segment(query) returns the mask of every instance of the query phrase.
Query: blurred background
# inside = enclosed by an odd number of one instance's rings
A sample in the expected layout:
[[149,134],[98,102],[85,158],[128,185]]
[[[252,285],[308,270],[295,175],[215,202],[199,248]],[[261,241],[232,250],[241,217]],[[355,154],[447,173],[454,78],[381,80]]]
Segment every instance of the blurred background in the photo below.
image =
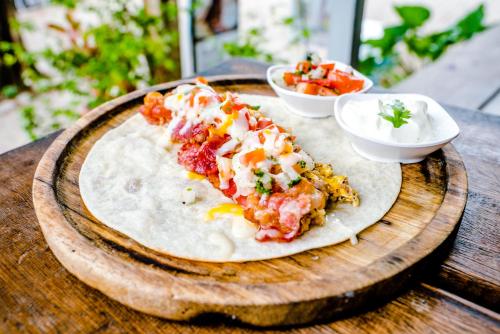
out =
[[[104,102],[136,89],[192,75],[232,58],[248,58],[270,63],[292,63],[302,59],[307,51],[314,51],[326,59],[333,59],[349,63],[373,79],[379,87],[401,89],[414,75],[461,45],[495,27],[500,20],[500,1],[452,0],[448,1],[342,0],[75,0],[0,0],[0,153],[24,144],[71,124],[84,113]],[[474,71],[474,64],[469,64],[470,72]],[[497,33],[494,40],[500,44]]]

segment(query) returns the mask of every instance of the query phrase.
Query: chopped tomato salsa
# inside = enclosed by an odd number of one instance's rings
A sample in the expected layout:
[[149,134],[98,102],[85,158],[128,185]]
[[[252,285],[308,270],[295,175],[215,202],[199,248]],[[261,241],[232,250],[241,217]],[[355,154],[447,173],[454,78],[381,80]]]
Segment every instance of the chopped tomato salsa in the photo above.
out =
[[297,92],[310,95],[333,96],[360,91],[364,86],[364,80],[355,76],[353,70],[349,67],[344,70],[337,69],[334,63],[321,63],[319,57],[312,55],[308,55],[307,59],[299,62],[296,66],[296,72],[285,72],[283,75],[283,80],[286,86],[293,88]]

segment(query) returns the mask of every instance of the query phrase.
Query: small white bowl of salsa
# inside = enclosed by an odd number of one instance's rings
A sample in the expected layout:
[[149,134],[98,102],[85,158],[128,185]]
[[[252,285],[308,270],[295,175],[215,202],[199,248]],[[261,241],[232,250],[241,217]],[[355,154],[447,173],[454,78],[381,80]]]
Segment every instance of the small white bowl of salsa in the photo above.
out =
[[[301,62],[296,65],[275,65],[268,68],[267,73],[267,80],[269,84],[280,98],[285,102],[290,111],[303,117],[318,118],[332,116],[334,112],[335,101],[344,94],[349,93],[361,94],[367,91],[373,86],[373,82],[367,77],[343,63],[336,61],[324,61],[309,70],[309,73],[304,73],[299,70]],[[327,73],[324,79],[319,77],[325,70]],[[312,70],[316,79],[308,76]],[[287,80],[289,84],[285,83],[285,76]],[[328,81],[332,76],[334,80]],[[347,79],[352,77],[352,81]]]

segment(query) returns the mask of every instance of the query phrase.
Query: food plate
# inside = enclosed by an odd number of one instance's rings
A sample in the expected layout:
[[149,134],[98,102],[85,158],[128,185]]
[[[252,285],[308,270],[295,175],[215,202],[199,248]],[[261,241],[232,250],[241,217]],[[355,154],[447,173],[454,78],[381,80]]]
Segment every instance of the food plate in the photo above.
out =
[[[220,313],[247,323],[262,326],[304,323],[325,318],[363,306],[372,304],[397,292],[425,259],[450,237],[457,226],[465,204],[467,189],[466,176],[462,161],[452,146],[448,146],[430,156],[421,163],[402,166],[403,179],[401,191],[394,205],[381,221],[361,233],[358,244],[354,246],[347,242],[337,245],[320,248],[277,259],[239,263],[212,263],[187,260],[170,256],[145,247],[99,222],[86,209],[80,197],[78,179],[83,162],[95,142],[107,132],[124,122],[136,113],[146,92],[157,90],[165,92],[186,81],[177,81],[134,92],[103,105],[81,118],[75,126],[65,131],[50,147],[40,162],[33,184],[33,193],[35,208],[43,233],[51,249],[62,264],[81,280],[112,298],[137,310],[170,319],[187,320],[206,313]],[[248,94],[274,95],[262,76],[209,77],[210,84],[219,91],[230,90]]]

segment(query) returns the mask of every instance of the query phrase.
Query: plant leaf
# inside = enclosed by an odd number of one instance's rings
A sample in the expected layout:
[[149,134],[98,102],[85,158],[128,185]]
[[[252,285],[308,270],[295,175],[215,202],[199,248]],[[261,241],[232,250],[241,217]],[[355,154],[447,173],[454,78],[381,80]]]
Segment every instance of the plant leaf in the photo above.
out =
[[395,9],[398,14],[406,25],[412,28],[415,28],[420,26],[427,21],[430,16],[430,10],[424,7],[420,6],[396,6]]
[[460,34],[462,38],[467,39],[471,38],[475,33],[483,31],[486,27],[482,24],[484,17],[484,5],[482,4],[476,8],[476,9],[469,13],[455,25],[461,30]]
[[403,125],[408,123],[407,120],[411,118],[411,112],[406,107],[400,100],[396,100],[391,104],[384,105],[380,99],[379,101],[379,109],[380,111],[378,115],[382,117],[383,119],[392,123],[394,128],[399,128]]
[[364,42],[364,44],[367,44],[373,47],[378,48],[382,51],[382,55],[386,55],[390,53],[397,42],[401,40],[409,28],[408,26],[403,24],[404,25],[393,26],[385,28],[383,37],[379,39],[371,39]]

